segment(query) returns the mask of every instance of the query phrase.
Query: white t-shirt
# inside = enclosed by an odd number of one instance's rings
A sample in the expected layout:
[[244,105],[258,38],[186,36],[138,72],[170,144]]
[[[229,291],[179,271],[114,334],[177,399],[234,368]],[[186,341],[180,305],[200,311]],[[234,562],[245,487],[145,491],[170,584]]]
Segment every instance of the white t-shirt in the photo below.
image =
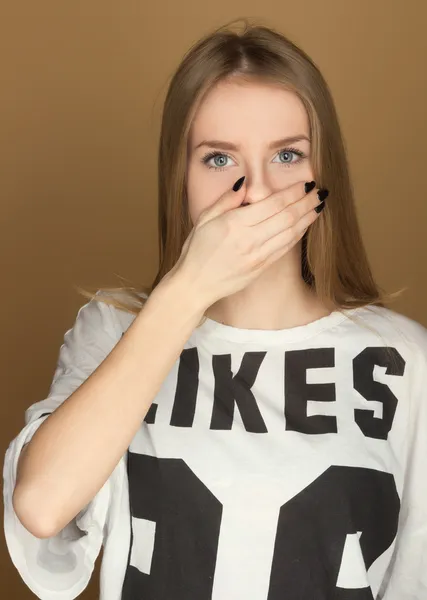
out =
[[419,323],[390,309],[375,307],[336,312],[306,325],[282,330],[255,330],[234,328],[209,319],[192,334],[165,381],[127,451],[95,498],[54,538],[38,539],[26,530],[15,515],[12,502],[19,452],[41,423],[91,374],[117,343],[135,316],[93,299],[79,309],[74,326],[66,332],[49,396],[26,409],[24,428],[8,446],[4,464],[4,528],[10,556],[26,585],[42,600],[72,600],[86,588],[102,545],[100,600],[426,600],[427,591],[427,329]]

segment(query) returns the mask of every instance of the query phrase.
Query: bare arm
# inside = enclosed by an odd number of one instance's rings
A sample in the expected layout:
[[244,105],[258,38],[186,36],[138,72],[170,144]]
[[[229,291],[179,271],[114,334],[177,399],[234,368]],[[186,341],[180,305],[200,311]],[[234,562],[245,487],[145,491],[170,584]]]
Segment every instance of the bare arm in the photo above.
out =
[[106,358],[73,394],[67,398],[40,426],[29,443],[23,448],[18,465],[17,481],[13,497],[14,510],[22,524],[37,537],[49,537],[55,535],[91,501],[107,480],[130,444],[163,382],[203,314],[205,308],[192,296],[191,287],[179,274],[162,281],[152,292],[143,308],[121,339]]

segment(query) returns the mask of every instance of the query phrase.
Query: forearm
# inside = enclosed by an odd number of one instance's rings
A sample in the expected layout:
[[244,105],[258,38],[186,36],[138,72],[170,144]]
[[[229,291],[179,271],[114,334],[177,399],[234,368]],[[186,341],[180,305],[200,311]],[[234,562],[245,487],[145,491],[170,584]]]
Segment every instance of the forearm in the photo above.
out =
[[62,403],[41,425],[20,457],[17,481],[14,496],[14,508],[21,521],[29,530],[33,528],[51,535],[60,530],[94,497],[109,477],[131,442],[163,382],[203,314],[204,308],[198,304],[186,282],[175,275],[155,288],[140,313],[107,357],[73,394]]

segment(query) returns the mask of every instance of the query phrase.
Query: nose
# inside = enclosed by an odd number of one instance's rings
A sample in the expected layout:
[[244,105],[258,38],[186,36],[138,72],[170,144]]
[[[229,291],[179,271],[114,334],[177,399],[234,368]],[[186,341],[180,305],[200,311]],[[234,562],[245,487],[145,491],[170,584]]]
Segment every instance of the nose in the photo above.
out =
[[244,200],[242,204],[252,204],[257,202],[265,198],[273,193],[272,187],[269,183],[264,176],[255,177],[250,175],[249,173],[246,173],[245,179],[246,189],[246,194]]

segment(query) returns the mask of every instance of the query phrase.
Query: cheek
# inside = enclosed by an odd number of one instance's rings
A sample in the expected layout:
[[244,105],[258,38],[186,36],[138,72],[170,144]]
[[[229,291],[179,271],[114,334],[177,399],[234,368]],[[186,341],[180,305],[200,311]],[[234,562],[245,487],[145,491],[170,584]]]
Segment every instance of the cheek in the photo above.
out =
[[300,164],[293,167],[288,167],[280,168],[276,171],[274,176],[275,180],[275,187],[279,189],[284,185],[287,187],[302,181],[311,181],[314,179],[314,175],[312,167],[309,161],[305,160]]
[[306,161],[301,169],[302,171],[303,179],[308,178],[307,181],[310,181],[314,179],[314,174],[311,163],[307,161]]
[[314,172],[310,161],[305,161],[303,166],[302,169],[303,178],[306,179],[307,177],[307,181],[310,181],[314,179]]
[[188,203],[188,208],[191,220],[193,224],[196,222],[201,212],[213,204],[224,192],[223,182],[218,178],[213,178],[207,181],[206,177],[199,171],[190,167],[187,174],[186,192]]
[[204,210],[205,206],[201,203],[199,199],[192,194],[187,187],[188,208],[192,225],[194,226],[201,212]]

